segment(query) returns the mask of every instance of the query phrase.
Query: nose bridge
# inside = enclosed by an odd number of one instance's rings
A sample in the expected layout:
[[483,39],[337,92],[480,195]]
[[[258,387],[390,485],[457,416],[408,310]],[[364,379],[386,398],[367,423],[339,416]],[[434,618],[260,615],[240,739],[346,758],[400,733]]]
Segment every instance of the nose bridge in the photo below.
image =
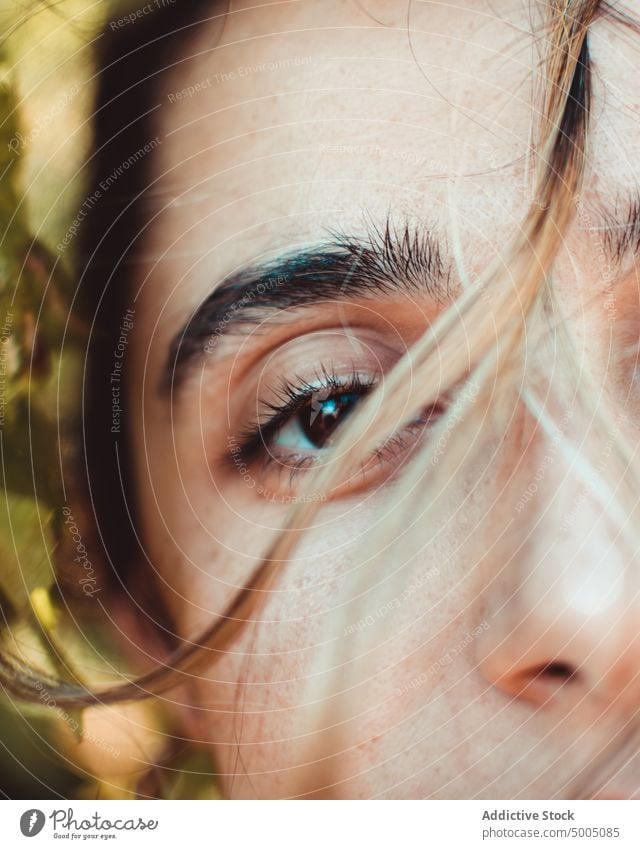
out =
[[596,465],[587,437],[578,446],[568,435],[566,444],[545,440],[538,453],[545,452],[539,468],[545,468],[545,474],[539,482],[529,519],[523,523],[522,532],[526,535],[520,565],[523,572],[522,589],[532,602],[537,598],[546,598],[547,609],[574,611],[574,615],[588,618],[619,605],[632,577],[623,552],[623,536],[614,521],[615,512],[609,499],[614,488],[602,464]]
[[487,676],[514,695],[549,669],[559,670],[567,680],[580,680],[589,693],[610,701],[640,693],[640,613],[638,601],[638,571],[623,547],[621,534],[608,509],[607,499],[615,487],[615,474],[597,457],[609,454],[605,444],[594,444],[584,426],[580,429],[567,421],[564,432],[537,438],[530,450],[525,478],[519,480],[515,501],[517,516],[513,526],[516,545],[506,566],[500,599],[494,599],[492,624],[479,647]]
[[[603,580],[607,565],[614,571],[622,564],[621,553],[623,537],[613,521],[616,511],[616,500],[611,498],[620,481],[621,469],[616,469],[614,448],[619,432],[617,427],[611,427],[608,434],[602,434],[586,416],[580,416],[571,410],[565,410],[551,426],[536,425],[534,435],[527,446],[521,473],[515,481],[516,491],[517,534],[523,540],[523,564],[528,572],[561,574],[569,584],[575,577],[576,591],[586,590],[591,581]],[[559,564],[568,567],[559,571]],[[580,567],[577,575],[575,567],[578,563]]]

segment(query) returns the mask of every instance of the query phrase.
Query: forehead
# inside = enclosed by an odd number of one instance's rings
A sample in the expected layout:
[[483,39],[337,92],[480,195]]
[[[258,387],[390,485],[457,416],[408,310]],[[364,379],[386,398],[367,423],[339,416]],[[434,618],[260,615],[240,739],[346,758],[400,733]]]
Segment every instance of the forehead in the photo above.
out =
[[[194,36],[176,42],[175,65],[158,96],[161,145],[155,152],[161,210],[153,234],[155,256],[190,257],[188,299],[197,304],[212,286],[209,258],[215,256],[216,279],[235,270],[238,262],[320,239],[328,227],[359,229],[365,217],[384,218],[388,213],[449,228],[454,222],[474,263],[484,263],[517,225],[531,187],[531,151],[536,129],[536,75],[544,50],[544,27],[537,3],[476,0],[451,4],[378,0],[303,0],[282,3],[234,4],[229,14],[202,24]],[[603,19],[594,25],[591,37],[596,102],[592,124],[592,167],[587,190],[610,204],[638,180],[638,94],[633,85],[638,56],[636,36]],[[198,258],[206,259],[207,267],[197,270]],[[176,259],[180,276],[187,266]]]
[[314,230],[319,223],[351,218],[363,205],[369,212],[395,210],[438,217],[451,186],[447,187],[448,173],[470,174],[466,190],[481,194],[500,185],[490,174],[501,167],[512,175],[525,172],[521,157],[528,137],[531,114],[529,77],[534,43],[519,30],[530,19],[511,3],[509,17],[504,19],[480,3],[450,7],[413,3],[409,30],[406,3],[359,4],[326,0],[269,5],[237,10],[227,16],[222,32],[217,21],[202,27],[196,38],[186,44],[163,98],[160,123],[167,138],[156,158],[167,190],[184,193],[176,207],[183,223],[188,215],[194,222],[211,212],[211,225],[257,237],[251,230],[276,217],[284,238]]

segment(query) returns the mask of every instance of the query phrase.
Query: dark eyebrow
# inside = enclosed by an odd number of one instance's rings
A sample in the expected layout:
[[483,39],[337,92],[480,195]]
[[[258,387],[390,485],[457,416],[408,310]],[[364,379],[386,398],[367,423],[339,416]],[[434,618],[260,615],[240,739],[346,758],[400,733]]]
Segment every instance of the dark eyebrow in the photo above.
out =
[[190,367],[206,356],[213,354],[218,338],[239,326],[262,321],[268,312],[363,296],[408,291],[421,292],[441,303],[450,299],[450,266],[441,243],[429,229],[412,229],[408,224],[397,230],[388,221],[383,228],[370,227],[364,237],[356,237],[336,232],[330,233],[328,240],[319,246],[288,253],[277,259],[253,264],[233,274],[216,287],[196,309],[172,341],[161,387],[162,391],[176,390]]

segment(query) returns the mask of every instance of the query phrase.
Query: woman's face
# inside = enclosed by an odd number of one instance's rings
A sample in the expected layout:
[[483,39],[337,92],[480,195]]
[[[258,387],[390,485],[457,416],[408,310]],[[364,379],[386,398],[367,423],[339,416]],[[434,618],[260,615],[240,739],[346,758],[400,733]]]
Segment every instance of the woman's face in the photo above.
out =
[[[289,516],[313,467],[321,463],[334,428],[460,292],[507,248],[531,199],[540,103],[535,72],[545,51],[542,9],[528,2],[431,2],[331,0],[266,3],[235,2],[223,21],[211,21],[186,41],[158,99],[153,198],[158,210],[139,263],[139,291],[132,294],[127,421],[132,422],[141,538],[179,634],[192,638],[236,598]],[[313,493],[321,507],[255,615],[228,652],[188,684],[188,720],[194,737],[212,743],[225,791],[230,796],[539,797],[570,795],[577,772],[606,745],[616,720],[634,711],[640,672],[636,597],[623,580],[624,555],[595,495],[596,481],[577,475],[575,445],[604,479],[621,432],[636,439],[638,299],[632,253],[639,233],[628,211],[640,179],[635,35],[602,19],[590,31],[594,91],[589,174],[553,274],[553,300],[527,344],[526,387],[517,403],[504,388],[478,416],[476,449],[437,497],[427,487],[403,490],[398,470],[443,412],[440,402],[400,431],[335,494]],[[575,403],[576,374],[596,381],[600,407],[611,423],[608,447]],[[640,794],[640,770],[631,762],[610,784],[592,788],[608,794]],[[538,398],[568,441],[533,421],[526,393]],[[179,367],[172,376],[170,350],[182,338]],[[374,535],[391,513],[396,524],[380,540]],[[448,437],[438,462],[447,463]]]

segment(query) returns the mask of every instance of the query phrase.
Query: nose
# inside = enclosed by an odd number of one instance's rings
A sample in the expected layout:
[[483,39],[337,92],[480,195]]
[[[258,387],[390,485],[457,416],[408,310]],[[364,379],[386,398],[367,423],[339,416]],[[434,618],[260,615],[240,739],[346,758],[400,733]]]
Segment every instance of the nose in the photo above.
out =
[[[613,526],[605,504],[608,496],[600,497],[597,484],[583,485],[567,462],[554,455],[553,462],[537,466],[535,485],[524,490],[529,496],[512,499],[511,548],[490,581],[486,594],[489,629],[478,639],[479,666],[487,680],[510,696],[540,705],[580,702],[623,711],[633,704],[634,711],[640,691],[640,617],[637,573],[620,542],[620,529]],[[549,459],[548,450],[541,455]]]

